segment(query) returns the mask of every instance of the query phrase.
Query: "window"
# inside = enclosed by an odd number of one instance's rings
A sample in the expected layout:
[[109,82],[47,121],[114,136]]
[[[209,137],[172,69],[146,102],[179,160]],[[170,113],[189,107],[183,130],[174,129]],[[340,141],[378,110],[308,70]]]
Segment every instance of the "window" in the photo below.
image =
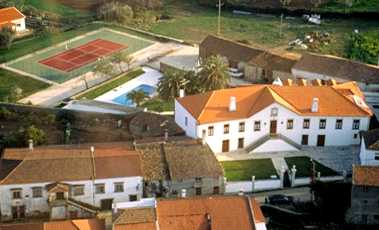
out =
[[244,148],[244,138],[239,138],[238,141],[238,148],[240,149]]
[[272,108],[271,111],[271,116],[277,116],[278,114],[278,108]]
[[319,129],[325,129],[326,127],[326,119],[321,119],[319,123]]
[[56,200],[64,200],[64,193],[62,192],[57,192],[56,195]]
[[196,177],[195,180],[196,183],[201,183],[202,182],[202,178],[200,177]]
[[188,117],[185,117],[185,126],[188,126]]
[[201,187],[199,188],[195,188],[195,194],[199,196],[200,195],[202,194],[202,190]]
[[360,127],[360,120],[353,120],[353,125],[352,129],[354,130],[358,130]]
[[303,128],[305,129],[309,129],[310,127],[310,119],[304,119],[303,122]]
[[214,127],[213,126],[209,126],[208,129],[208,136],[213,136],[214,134]]
[[105,184],[95,184],[95,193],[98,194],[104,194],[105,192]]
[[225,124],[224,127],[224,134],[228,134],[229,132],[229,124]]
[[114,183],[114,191],[115,193],[120,192],[124,192],[124,183],[122,182],[116,182],[118,183]]
[[375,160],[379,160],[379,153],[375,153],[375,157],[374,158]]
[[343,120],[341,119],[337,119],[336,122],[335,129],[342,129],[343,124]]
[[15,189],[13,190],[12,191],[12,199],[21,199],[22,197],[22,190],[20,189]]
[[355,133],[353,136],[354,139],[357,139],[358,138],[358,134]]
[[304,145],[308,145],[308,137],[310,136],[306,135],[302,135],[302,137],[301,144]]
[[75,185],[71,188],[73,189],[72,192],[73,190],[73,195],[76,196],[84,195],[84,185]]
[[244,132],[245,130],[245,122],[240,122],[239,125],[239,132]]
[[220,193],[220,189],[219,186],[215,186],[214,188],[213,186],[213,194],[219,194]]
[[129,195],[129,201],[137,201],[137,195],[133,194],[135,195]]
[[254,131],[260,131],[261,127],[261,122],[259,121],[255,121],[254,124]]
[[293,129],[293,119],[289,119],[288,121],[287,119],[287,129]]
[[38,198],[42,197],[42,187],[33,187],[32,190],[32,197],[34,198]]

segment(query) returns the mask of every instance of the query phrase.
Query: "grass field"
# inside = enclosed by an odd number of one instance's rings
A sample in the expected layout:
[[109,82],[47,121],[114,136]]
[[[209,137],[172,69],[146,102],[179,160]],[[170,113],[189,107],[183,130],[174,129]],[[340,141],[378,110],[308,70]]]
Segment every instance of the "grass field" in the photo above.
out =
[[137,69],[122,75],[122,76],[115,79],[107,82],[99,87],[93,89],[79,96],[77,99],[94,99],[107,92],[131,80],[132,79],[137,77],[143,74],[145,72],[141,69]]
[[[296,173],[296,177],[309,177],[311,172],[311,169],[312,165],[309,157],[287,157],[289,158],[285,158],[285,160],[289,168],[292,168],[293,165],[296,165],[297,172]],[[331,169],[323,165],[316,161],[315,160],[315,164],[316,172],[321,172],[321,176],[334,176],[338,175],[338,173]]]
[[11,91],[17,87],[18,88],[22,89],[22,97],[24,97],[34,93],[38,91],[48,87],[49,85],[45,83],[20,75],[17,74],[0,68],[0,101],[5,101],[14,102],[16,101],[12,100],[9,101],[9,97],[11,93]]
[[40,10],[49,12],[62,16],[84,16],[92,14],[90,11],[80,10],[75,9],[70,7],[66,5],[61,4],[55,0],[25,0],[25,5],[30,5]]
[[[248,41],[255,46],[265,48],[275,48],[281,50],[287,48],[288,42],[313,31],[328,32],[332,35],[332,40],[331,44],[321,47],[318,52],[332,54],[341,56],[345,56],[345,49],[350,34],[354,29],[358,29],[363,32],[372,31],[379,31],[379,23],[376,21],[367,21],[354,19],[330,19],[324,20],[321,26],[306,24],[299,18],[289,19],[284,19],[282,26],[280,22],[280,15],[262,15],[238,16],[226,11],[222,11],[222,35],[234,40],[244,40]],[[164,20],[151,26],[150,31],[186,40],[190,42],[199,43],[209,34],[216,34],[217,30],[217,10],[199,6],[192,1],[180,1],[167,0],[165,9],[172,18],[171,20]],[[280,28],[282,27],[282,36],[280,36]]]
[[224,169],[225,176],[228,181],[246,181],[246,180],[250,181],[253,175],[258,179],[269,179],[273,175],[277,175],[271,159],[256,159],[252,160],[230,161],[225,161],[221,162]]
[[[95,64],[95,62],[86,65],[82,67],[69,72],[65,72],[54,69],[44,65],[38,62],[40,61],[57,54],[65,51],[65,44],[60,46],[56,46],[49,50],[41,52],[42,53],[35,54],[30,57],[14,62],[8,66],[24,71],[38,76],[54,82],[61,83],[78,76],[91,70]],[[131,54],[136,52],[152,44],[150,41],[132,36],[128,36],[124,34],[121,34],[107,30],[100,30],[93,34],[84,37],[72,42],[68,48],[74,48],[82,45],[99,38],[110,41],[125,45],[128,47],[124,52]]]

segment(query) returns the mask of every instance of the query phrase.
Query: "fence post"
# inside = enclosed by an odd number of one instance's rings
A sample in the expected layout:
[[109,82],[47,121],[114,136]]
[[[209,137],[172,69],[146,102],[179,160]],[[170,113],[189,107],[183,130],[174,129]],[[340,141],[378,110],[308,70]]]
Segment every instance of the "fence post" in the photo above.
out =
[[297,173],[296,165],[293,165],[292,169],[291,170],[292,174],[291,172],[291,187],[294,187],[296,184],[296,171]]
[[255,190],[255,176],[252,176],[252,192],[256,191]]

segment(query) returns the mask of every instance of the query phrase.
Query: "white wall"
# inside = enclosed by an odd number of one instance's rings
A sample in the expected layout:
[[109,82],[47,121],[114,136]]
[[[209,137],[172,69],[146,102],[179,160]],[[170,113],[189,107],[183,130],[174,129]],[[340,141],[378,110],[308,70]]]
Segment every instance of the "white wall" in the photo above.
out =
[[[245,147],[255,142],[261,138],[269,134],[270,126],[270,120],[277,120],[277,133],[282,135],[290,139],[298,144],[301,144],[302,135],[308,135],[308,146],[317,146],[317,135],[326,135],[325,146],[332,146],[356,145],[360,142],[359,137],[354,138],[354,134],[358,134],[362,130],[368,130],[369,122],[369,117],[354,118],[350,117],[328,117],[306,116],[301,116],[276,103],[274,103],[261,111],[246,119],[236,120],[225,122],[221,122],[199,125],[197,129],[198,138],[201,138],[202,129],[207,131],[206,141],[214,153],[218,153],[222,152],[222,140],[229,140],[230,144],[230,151],[234,151],[238,149],[238,138],[244,138]],[[196,121],[192,120],[190,126],[185,128],[183,125],[185,113],[182,112],[185,109],[177,107],[175,116],[176,122],[185,130],[187,130],[187,135],[194,138],[193,125]],[[352,130],[353,119],[361,119],[360,130]],[[343,119],[343,128],[338,130],[334,128],[337,119]],[[327,119],[326,129],[319,129],[319,123],[320,119]],[[303,129],[303,119],[310,119],[310,129]],[[261,121],[261,131],[254,131],[254,121]],[[287,129],[287,119],[294,119],[293,129]],[[278,108],[278,117],[271,117],[271,108]],[[238,127],[240,122],[245,122],[245,132],[239,132]],[[210,125],[214,127],[214,135],[209,137],[207,129]],[[229,134],[224,134],[223,131],[224,124],[229,124]],[[273,151],[285,151],[285,150],[274,148]],[[264,150],[271,151],[270,149],[264,148]]]
[[[25,29],[26,31],[25,18],[21,18],[23,19],[20,19],[12,21],[12,24],[13,22],[16,26],[15,25],[16,31],[17,32],[23,32]],[[17,26],[18,25],[20,26]]]
[[[50,211],[47,203],[48,195],[46,189],[46,185],[54,182],[47,182],[45,183],[24,184],[4,185],[0,185],[0,209],[2,216],[11,215],[11,208],[17,201],[17,205],[26,205],[26,214],[35,211],[46,212]],[[95,194],[95,205],[100,206],[101,199],[113,199],[113,203],[129,201],[129,195],[137,195],[138,199],[142,198],[143,186],[142,177],[124,177],[120,178],[102,179],[95,180],[95,184],[105,183],[105,194]],[[85,185],[84,195],[80,196],[76,196],[70,195],[73,199],[91,204],[93,204],[93,193],[94,189],[92,185],[92,181],[68,181],[62,182],[72,185]],[[18,201],[12,200],[12,194],[11,189],[15,189],[20,187],[22,190],[22,199]],[[43,187],[43,196],[40,198],[32,198],[32,187]],[[114,182],[124,182],[124,192],[114,193]]]
[[[187,136],[194,138],[198,138],[197,137],[201,138],[201,133],[197,134],[196,130],[197,122],[187,110],[176,100],[175,101],[175,122],[184,130],[185,130]],[[188,122],[186,126],[185,121],[185,120],[187,116]]]
[[298,149],[284,141],[280,139],[272,139],[274,140],[269,140],[252,151],[257,153],[260,152],[269,152],[288,151],[298,151]]
[[255,223],[255,229],[258,230],[266,230],[267,228],[266,229],[266,224],[264,223]]
[[379,165],[379,160],[375,160],[375,157],[376,153],[379,153],[379,151],[372,150],[368,149],[366,149],[365,143],[363,138],[362,137],[360,152],[360,157],[361,165]]

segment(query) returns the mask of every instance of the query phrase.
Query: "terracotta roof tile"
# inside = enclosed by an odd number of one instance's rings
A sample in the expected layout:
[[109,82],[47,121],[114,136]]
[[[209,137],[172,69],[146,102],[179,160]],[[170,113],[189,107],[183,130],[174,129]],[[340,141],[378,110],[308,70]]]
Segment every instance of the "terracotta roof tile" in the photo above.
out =
[[364,132],[361,132],[361,135],[364,140],[365,146],[368,149],[375,150],[379,150],[379,129],[375,129],[373,130],[368,131]]
[[44,230],[44,228],[43,223],[23,223],[21,224],[0,224],[0,229],[3,230]]
[[[8,158],[13,156],[25,159],[7,175],[1,182],[1,184],[18,184],[44,182],[59,181],[87,180],[92,177],[92,160],[89,149],[85,149],[72,147],[68,149],[66,146],[55,146],[50,149],[45,147],[40,149],[36,148],[31,152],[21,148],[19,154],[17,154],[17,149],[6,150],[6,155]],[[95,157],[96,177],[97,179],[121,177],[136,176],[142,176],[142,172],[140,158],[140,153],[119,147],[104,149],[100,148],[95,148]]]
[[[358,106],[353,100],[340,93],[338,89],[330,86],[285,86],[263,85],[252,85],[237,88],[233,88],[213,91],[206,94],[200,94],[193,96],[189,96],[181,98],[177,98],[177,101],[201,124],[218,122],[231,120],[244,119],[249,117],[275,102],[279,103],[293,112],[304,115],[323,116],[372,116],[371,110],[367,107]],[[313,98],[319,98],[319,111],[315,113],[311,113],[311,106]],[[237,103],[237,111],[233,112],[229,111],[230,97],[236,97]],[[361,95],[359,88],[355,88],[353,93]]]
[[364,186],[372,186],[379,187],[379,166],[362,166],[354,165],[353,168],[353,185]]
[[[249,203],[251,199],[244,196],[213,196],[211,197],[198,197],[163,200],[159,200],[157,204],[157,215],[159,228],[163,230],[175,230],[179,229],[184,230],[190,229],[205,230],[209,229],[209,223],[212,229],[223,230],[237,229],[242,230],[246,229],[247,230],[255,229],[253,218]],[[260,215],[259,211],[254,211],[258,219],[263,219]],[[257,205],[253,205],[253,209],[257,209],[260,206],[256,204]]]
[[120,210],[121,213],[119,217],[115,220],[114,224],[130,224],[151,223],[155,223],[156,217],[154,208],[130,208],[126,209]]
[[105,224],[103,220],[95,219],[80,219],[76,220],[73,220],[55,221],[40,223],[35,223],[13,224],[8,224],[0,225],[0,229],[3,230],[105,230]]
[[353,81],[369,83],[379,83],[379,67],[372,65],[361,63],[338,57],[328,55],[310,54],[304,54],[301,59],[297,62],[293,68],[304,71],[316,73],[349,81]]
[[21,12],[14,7],[7,7],[9,8],[4,8],[0,9],[0,24],[5,24],[9,23],[14,20],[20,19],[25,17]]

